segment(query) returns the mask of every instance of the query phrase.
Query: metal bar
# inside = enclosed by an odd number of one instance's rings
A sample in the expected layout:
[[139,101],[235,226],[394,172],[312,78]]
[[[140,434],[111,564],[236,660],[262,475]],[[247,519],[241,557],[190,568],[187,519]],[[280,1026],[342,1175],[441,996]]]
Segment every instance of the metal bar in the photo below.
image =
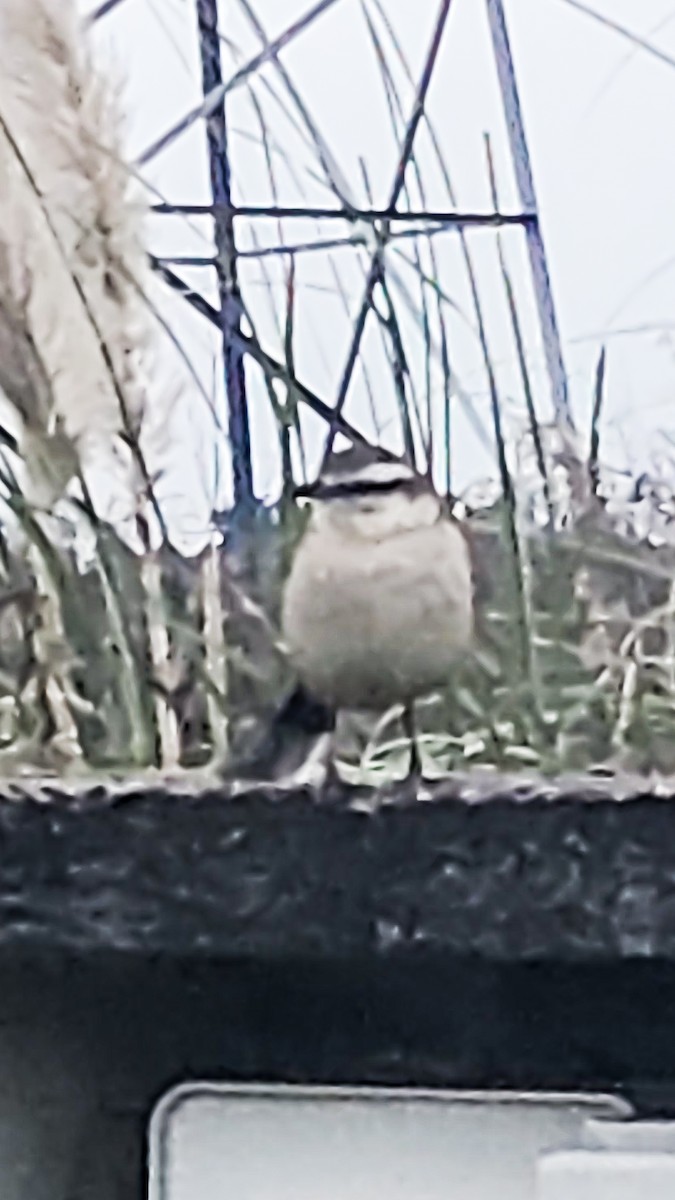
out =
[[[237,260],[252,259],[257,260],[268,257],[279,257],[343,248],[368,247],[368,241],[365,235],[355,233],[351,236],[327,238],[309,242],[287,243],[237,250]],[[454,228],[454,223],[439,221],[431,225],[410,228],[389,233],[388,245],[421,237],[431,238],[445,233]],[[201,268],[216,266],[216,260],[213,256],[159,255],[160,261],[167,264]]]
[[[225,84],[219,74],[220,82],[204,95],[202,103],[189,111],[175,124],[144,150],[137,160],[137,166],[146,165],[184,133],[197,121],[203,118],[207,119],[223,102],[227,94],[243,83],[271,59],[278,61],[278,54],[301,33],[337,0],[321,0],[313,8],[286,30],[273,42],[265,45],[262,51],[242,67]],[[217,35],[220,41],[226,40]]]
[[217,259],[212,256],[165,255],[157,256],[160,262],[167,265],[193,267],[198,268],[207,268],[217,267]]
[[[233,335],[237,345],[243,352],[248,353],[270,376],[280,379],[297,393],[298,397],[320,417],[329,424],[335,417],[334,409],[303,384],[288,368],[263,350],[255,340],[238,329]],[[176,292],[213,326],[221,328],[220,312],[205,298],[155,256],[149,255],[149,261],[152,268],[165,283]],[[370,441],[344,418],[341,414],[338,421],[338,429],[357,444],[370,445]]]
[[557,418],[570,429],[574,428],[568,393],[568,387],[561,342],[543,238],[539,221],[534,183],[510,44],[502,0],[486,0],[490,28],[507,125],[516,180],[523,209],[536,216],[526,225],[526,237],[535,294],[555,413]]
[[[441,0],[436,23],[415,98],[412,112],[407,125],[387,208],[395,211],[399,197],[404,185],[406,171],[418,126],[423,115],[428,90],[452,0]],[[376,285],[381,275],[382,263],[387,227],[386,222],[381,231],[381,242],[371,259],[360,309],[355,323],[353,336],[335,404],[334,417],[330,424],[322,459],[323,466],[331,452],[335,436],[338,429],[337,418],[341,415],[357,360],[369,310],[371,306]]]
[[[231,197],[231,183],[224,98],[209,115],[206,125],[213,201],[222,340],[226,393],[228,406],[228,424],[233,466],[234,504],[252,507],[254,502],[249,419],[247,405],[243,352],[235,336],[240,332],[241,300],[237,278],[235,244]],[[204,95],[208,96],[223,83],[218,25],[217,0],[196,0]]]
[[103,0],[85,19],[85,25],[92,25],[117,7],[123,0]]
[[[479,226],[526,225],[537,221],[537,215],[533,212],[504,213],[496,211],[487,213],[469,212],[452,212],[444,210],[428,210],[401,211],[394,208],[372,209],[351,209],[340,210],[333,208],[240,205],[228,207],[227,212],[234,219],[241,217],[252,219],[287,219],[292,218],[321,220],[335,218],[352,223],[385,221],[392,222],[412,222],[424,220],[459,226]],[[158,203],[151,206],[151,212],[161,215],[214,215],[218,210],[218,205],[173,205],[169,203]]]

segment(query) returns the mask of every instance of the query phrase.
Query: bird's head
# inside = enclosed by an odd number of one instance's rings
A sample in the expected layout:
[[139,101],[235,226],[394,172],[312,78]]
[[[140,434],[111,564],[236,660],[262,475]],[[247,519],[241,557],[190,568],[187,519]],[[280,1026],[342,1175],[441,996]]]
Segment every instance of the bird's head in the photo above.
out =
[[396,456],[381,448],[364,444],[356,444],[343,451],[332,452],[315,482],[298,486],[294,494],[317,503],[316,521],[340,525],[343,529],[371,537],[385,536],[390,532],[431,523],[438,518],[440,501],[427,479],[419,474],[406,458]]

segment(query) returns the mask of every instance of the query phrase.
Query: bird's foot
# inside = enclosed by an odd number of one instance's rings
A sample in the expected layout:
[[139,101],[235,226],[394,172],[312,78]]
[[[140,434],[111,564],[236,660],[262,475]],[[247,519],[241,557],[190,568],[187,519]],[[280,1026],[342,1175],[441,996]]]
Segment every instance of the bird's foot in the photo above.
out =
[[416,763],[413,769],[412,763],[408,775],[401,779],[396,788],[396,798],[399,803],[405,804],[417,801],[424,786],[424,780],[422,770],[421,763]]
[[317,802],[323,806],[336,807],[344,804],[347,795],[345,782],[340,775],[332,755],[325,763],[321,780],[315,786],[315,794]]
[[409,740],[410,745],[409,766],[408,774],[400,783],[397,789],[403,803],[417,799],[421,787],[423,783],[423,768],[416,733],[414,703],[409,703],[404,709],[402,718],[404,731]]

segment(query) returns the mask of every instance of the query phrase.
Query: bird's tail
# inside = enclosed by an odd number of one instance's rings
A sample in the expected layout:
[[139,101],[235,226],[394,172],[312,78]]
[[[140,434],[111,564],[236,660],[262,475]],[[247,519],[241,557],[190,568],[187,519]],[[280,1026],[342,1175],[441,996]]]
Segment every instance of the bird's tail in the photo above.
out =
[[228,760],[221,769],[221,775],[228,780],[256,780],[260,782],[291,783],[316,782],[332,749],[332,738],[335,727],[335,711],[309,694],[299,683],[284,698],[264,731],[244,758]]

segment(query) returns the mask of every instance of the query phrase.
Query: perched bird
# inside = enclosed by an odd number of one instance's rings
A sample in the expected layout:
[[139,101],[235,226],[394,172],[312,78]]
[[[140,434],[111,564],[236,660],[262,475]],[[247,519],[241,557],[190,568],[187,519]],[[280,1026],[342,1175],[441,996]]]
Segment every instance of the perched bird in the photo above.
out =
[[282,632],[301,686],[282,711],[282,722],[295,718],[328,729],[330,713],[342,708],[385,709],[395,703],[404,704],[405,728],[411,742],[410,774],[419,774],[420,762],[414,731],[414,701],[447,682],[455,660],[471,641],[473,625],[473,584],[468,546],[459,524],[450,517],[429,481],[406,462],[372,446],[354,445],[345,451],[332,453],[315,483],[298,487],[296,494],[312,500],[312,516],[296,550],[282,600]]

